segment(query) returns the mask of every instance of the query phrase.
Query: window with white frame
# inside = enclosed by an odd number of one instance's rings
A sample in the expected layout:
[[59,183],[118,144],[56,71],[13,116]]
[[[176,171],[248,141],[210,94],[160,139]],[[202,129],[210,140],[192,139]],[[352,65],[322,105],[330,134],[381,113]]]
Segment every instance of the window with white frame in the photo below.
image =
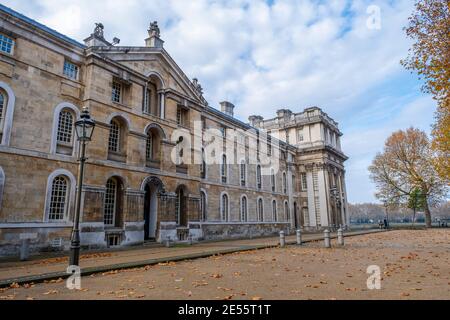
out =
[[146,113],[150,114],[151,112],[151,105],[152,91],[149,89],[144,89],[144,96],[143,111]]
[[121,83],[117,81],[113,81],[112,88],[112,101],[116,103],[122,103],[122,94],[123,88]]
[[246,196],[242,196],[241,199],[241,221],[245,222],[247,221],[248,213],[247,198]]
[[64,60],[63,74],[68,77],[72,79],[77,80],[78,78],[78,74],[79,70],[78,66],[66,60],[65,62]]
[[203,191],[201,191],[200,194],[200,205],[201,219],[202,221],[206,221],[207,219],[207,212],[206,193]]
[[113,226],[115,223],[115,219],[117,203],[117,197],[118,185],[116,179],[112,178],[109,178],[106,185],[106,190],[104,204],[104,224],[108,226]]
[[257,188],[260,189],[262,188],[262,181],[261,170],[261,166],[259,165],[258,164],[256,169],[257,181]]
[[153,160],[153,134],[149,131],[147,135],[146,144],[146,160],[150,161]]
[[272,203],[272,217],[273,221],[277,221],[278,220],[277,217],[277,205],[276,200],[273,200]]
[[58,125],[57,136],[57,142],[60,143],[67,144],[71,144],[72,142],[74,119],[72,112],[68,110],[62,110],[59,115]]
[[301,173],[301,179],[302,191],[307,191],[307,178],[306,173]]
[[48,217],[48,221],[59,221],[64,220],[67,214],[69,189],[67,178],[63,176],[56,176],[52,182],[51,196],[50,201]]
[[263,200],[260,198],[259,197],[257,204],[257,215],[258,221],[264,221],[264,213]]
[[229,201],[228,196],[227,194],[223,194],[221,198],[221,217],[222,221],[228,221],[229,207]]
[[227,160],[226,155],[222,155],[221,170],[221,172],[222,182],[225,183],[227,182]]
[[109,151],[115,152],[119,152],[120,150],[120,130],[121,130],[119,122],[116,120],[112,120],[110,125],[109,140]]
[[0,51],[8,54],[12,54],[13,53],[15,41],[13,39],[2,34],[0,34]]
[[240,178],[241,186],[245,186],[246,184],[246,165],[245,160],[241,160],[240,169]]

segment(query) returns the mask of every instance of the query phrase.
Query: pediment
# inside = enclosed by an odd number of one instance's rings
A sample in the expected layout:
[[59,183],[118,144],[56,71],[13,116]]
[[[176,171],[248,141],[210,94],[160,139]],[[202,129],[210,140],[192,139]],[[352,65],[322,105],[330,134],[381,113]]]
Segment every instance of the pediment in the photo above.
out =
[[150,78],[151,76],[160,78],[163,83],[164,90],[171,90],[176,92],[183,96],[187,97],[201,105],[206,105],[207,103],[203,97],[196,89],[196,84],[191,81],[165,50],[156,50],[152,48],[125,48],[115,47],[114,50],[98,52],[102,55],[131,69],[146,77]]

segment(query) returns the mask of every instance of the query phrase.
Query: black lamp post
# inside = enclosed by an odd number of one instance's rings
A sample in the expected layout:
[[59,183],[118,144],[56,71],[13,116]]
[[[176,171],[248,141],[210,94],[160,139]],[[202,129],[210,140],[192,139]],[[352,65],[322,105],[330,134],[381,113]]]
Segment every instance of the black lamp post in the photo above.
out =
[[95,121],[91,119],[89,111],[87,107],[84,107],[80,117],[81,119],[75,122],[76,135],[79,142],[80,151],[78,180],[77,184],[78,186],[76,198],[76,212],[75,212],[73,228],[71,238],[71,243],[69,265],[79,265],[80,240],[79,223],[81,207],[81,201],[84,172],[84,165],[86,160],[85,153],[86,143],[91,140],[95,125]]

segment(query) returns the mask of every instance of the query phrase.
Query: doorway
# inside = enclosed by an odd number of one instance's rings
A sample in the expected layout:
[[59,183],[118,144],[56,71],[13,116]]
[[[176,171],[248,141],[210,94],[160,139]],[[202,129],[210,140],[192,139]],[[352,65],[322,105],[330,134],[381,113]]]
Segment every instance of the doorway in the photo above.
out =
[[158,196],[160,189],[160,185],[150,181],[145,185],[144,208],[144,240],[155,240],[156,238],[157,227],[158,213]]
[[183,186],[179,186],[176,191],[176,206],[177,224],[182,227],[186,227],[188,223],[186,205],[186,188]]

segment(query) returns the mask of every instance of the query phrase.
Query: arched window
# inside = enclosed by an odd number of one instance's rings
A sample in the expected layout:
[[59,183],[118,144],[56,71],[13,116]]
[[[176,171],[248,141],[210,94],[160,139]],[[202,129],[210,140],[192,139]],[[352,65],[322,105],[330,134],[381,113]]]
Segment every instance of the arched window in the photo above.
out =
[[73,136],[73,132],[74,118],[72,113],[68,110],[63,110],[60,112],[58,124],[57,139],[58,144],[59,143],[70,144],[72,143]]
[[115,226],[116,222],[116,218],[118,199],[118,183],[116,178],[109,178],[106,184],[106,190],[104,204],[104,224],[107,226]]
[[54,178],[52,184],[51,195],[48,216],[48,221],[60,221],[64,220],[67,216],[68,207],[69,189],[69,184],[66,177],[61,175]]
[[225,183],[227,182],[227,160],[226,155],[222,155],[221,170],[221,172],[222,182]]
[[271,184],[272,192],[275,192],[276,188],[275,183],[276,179],[275,181],[275,172],[273,168],[271,170]]
[[241,160],[240,167],[240,176],[241,186],[245,186],[246,184],[246,165],[245,160]]
[[259,165],[258,164],[256,169],[257,183],[257,188],[260,189],[262,188],[262,183],[261,170],[261,166]]
[[221,217],[222,221],[228,221],[229,215],[229,202],[228,195],[224,193],[221,198]]
[[273,221],[277,221],[278,220],[277,217],[277,205],[276,200],[273,200],[272,203],[272,217]]
[[287,173],[283,172],[282,177],[283,193],[285,193],[286,195],[287,191],[287,183],[286,174]]
[[259,198],[257,204],[257,215],[258,221],[264,221],[264,212],[263,199],[261,198]]
[[200,205],[201,219],[202,221],[206,221],[207,219],[207,207],[206,194],[204,190],[200,191]]
[[113,161],[126,162],[127,142],[127,135],[129,128],[129,121],[122,116],[114,116],[110,121],[108,148],[108,159]]
[[153,152],[153,148],[154,142],[153,135],[150,131],[147,133],[146,146],[146,160],[149,161],[153,160],[154,156]]
[[15,96],[13,91],[9,85],[1,81],[0,82],[0,144],[8,146],[10,141],[13,119],[15,104]]
[[116,152],[116,153],[120,152],[120,142],[121,126],[120,124],[116,119],[112,120],[110,124],[109,141],[109,151]]
[[284,204],[284,208],[286,221],[288,221],[289,223],[290,219],[290,214],[289,205],[287,201]]
[[248,209],[247,202],[247,198],[245,195],[241,197],[241,216],[241,221],[246,222],[248,218]]

